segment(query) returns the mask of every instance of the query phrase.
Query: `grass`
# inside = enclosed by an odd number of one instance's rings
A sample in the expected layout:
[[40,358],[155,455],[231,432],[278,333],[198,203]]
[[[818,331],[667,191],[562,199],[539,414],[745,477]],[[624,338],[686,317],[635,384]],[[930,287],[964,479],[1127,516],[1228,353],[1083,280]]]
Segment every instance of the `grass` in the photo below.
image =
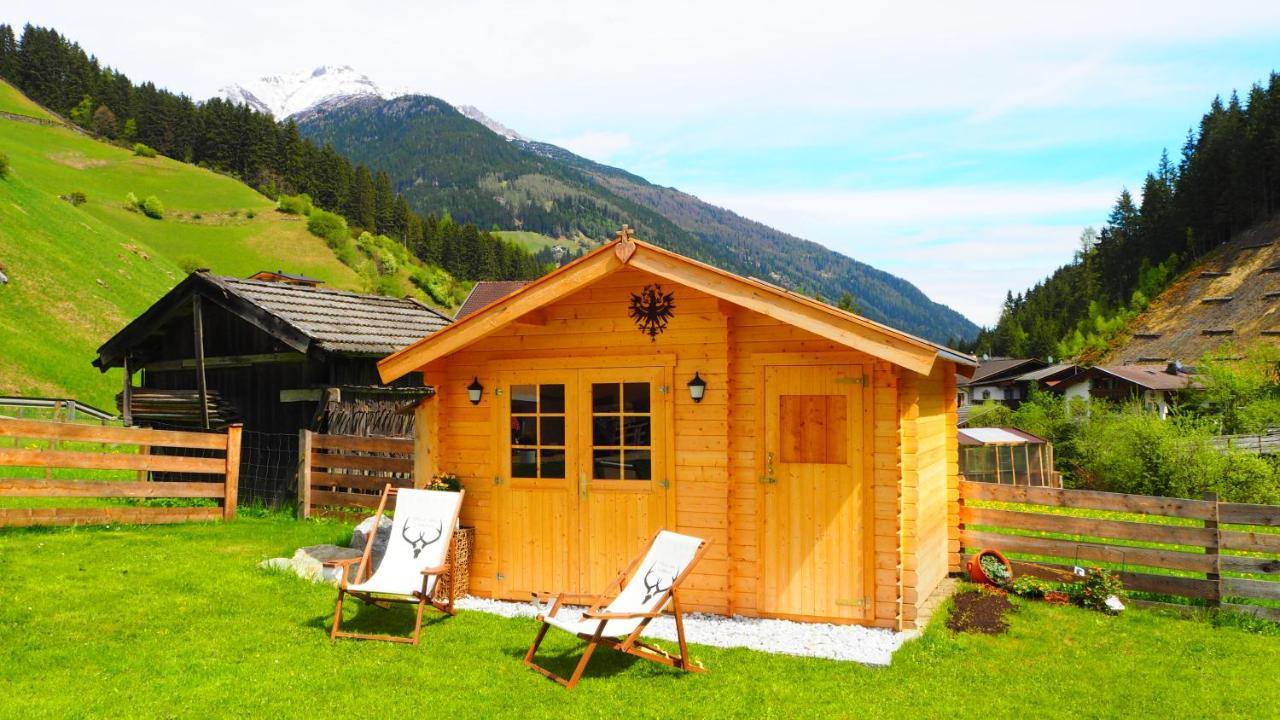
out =
[[[937,618],[921,639],[907,644],[887,669],[729,649],[693,648],[711,672],[690,676],[602,650],[579,688],[570,694],[524,668],[520,660],[534,632],[534,622],[468,612],[427,624],[422,647],[327,640],[334,589],[253,567],[262,558],[290,554],[298,545],[345,540],[349,526],[268,516],[221,523],[172,526],[0,531],[0,683],[7,697],[24,699],[0,712],[28,717],[282,716],[467,717],[879,717],[1090,717],[1169,716],[1260,717],[1274,713],[1274,695],[1257,671],[1274,664],[1280,638],[1137,610],[1114,618],[1073,608],[1019,603],[1008,636],[952,636]],[[350,609],[351,626],[373,631],[405,629],[409,610]],[[557,670],[574,660],[575,643],[553,634],[544,646]]]
[[598,242],[579,234],[571,238],[559,237],[553,237],[530,231],[497,231],[492,234],[504,239],[519,244],[531,252],[537,252],[547,247],[556,246],[563,247],[571,251],[583,250],[589,251],[599,246]]
[[[74,398],[110,410],[122,381],[117,370],[103,375],[89,365],[97,347],[181,280],[190,267],[204,267],[223,275],[246,276],[258,270],[282,269],[315,277],[338,289],[367,290],[366,280],[339,260],[323,241],[306,232],[304,218],[274,212],[274,202],[235,179],[164,157],[146,158],[64,128],[32,124],[0,117],[0,147],[10,160],[10,177],[0,181],[0,261],[11,282],[0,286],[0,392]],[[0,82],[0,110],[42,117],[46,113],[7,84]],[[131,192],[141,198],[156,195],[167,209],[164,220],[153,220],[125,208],[125,196]],[[397,295],[416,293],[403,270],[391,280]],[[77,208],[59,197],[79,190],[88,200]]]

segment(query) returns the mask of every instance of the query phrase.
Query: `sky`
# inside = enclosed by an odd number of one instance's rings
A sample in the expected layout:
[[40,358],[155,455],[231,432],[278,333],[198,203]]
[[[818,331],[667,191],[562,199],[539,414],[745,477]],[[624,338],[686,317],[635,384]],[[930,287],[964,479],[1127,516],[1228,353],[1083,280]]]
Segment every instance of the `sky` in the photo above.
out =
[[379,83],[473,105],[527,137],[553,142],[592,159],[618,166],[904,277],[981,325],[994,323],[1007,291],[1021,292],[1070,259],[1084,226],[1100,226],[1123,186],[1135,191],[1166,147],[1174,156],[1215,95],[1245,90],[1280,68],[1280,2],[1063,2],[903,3],[705,1],[617,3],[594,0],[495,2],[266,3],[237,0],[155,3],[7,0],[0,21],[53,26],[126,74],[204,99],[228,83],[324,65],[350,65]]

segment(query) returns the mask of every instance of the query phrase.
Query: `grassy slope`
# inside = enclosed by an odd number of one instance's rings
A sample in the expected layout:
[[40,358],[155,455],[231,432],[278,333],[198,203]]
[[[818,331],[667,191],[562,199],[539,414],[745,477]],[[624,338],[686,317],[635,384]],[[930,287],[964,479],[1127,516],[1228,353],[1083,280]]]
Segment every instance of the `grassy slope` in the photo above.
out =
[[587,251],[599,246],[598,242],[581,235],[571,238],[556,238],[536,232],[526,231],[497,231],[493,234],[506,240],[517,243],[531,252],[537,252],[547,247],[558,246],[574,251],[581,249]]
[[[261,558],[288,554],[302,544],[343,541],[350,531],[335,523],[243,518],[228,524],[0,532],[0,562],[8,578],[0,586],[0,682],[9,697],[22,698],[23,717],[289,716],[347,716],[355,709],[370,717],[829,717],[888,718],[965,717],[1264,717],[1275,713],[1274,694],[1256,670],[1274,665],[1280,638],[1134,610],[1115,618],[1077,609],[1020,603],[1008,636],[952,636],[935,621],[922,639],[906,645],[889,669],[697,646],[693,651],[710,672],[691,676],[601,650],[580,687],[570,694],[523,667],[520,660],[534,632],[534,621],[463,612],[451,620],[432,614],[421,647],[351,641],[330,643],[327,632],[335,593],[332,588],[253,568]],[[352,629],[401,631],[408,628],[409,610],[352,609]],[[546,661],[562,672],[576,656],[576,643],[555,633],[545,643]]]
[[[0,118],[0,150],[10,157],[11,175],[0,183],[0,257],[11,283],[0,287],[0,392],[70,396],[109,409],[120,381],[117,372],[104,377],[89,365],[97,346],[185,276],[179,265],[192,262],[222,274],[243,276],[261,269],[283,269],[318,277],[338,288],[360,290],[361,277],[339,262],[322,241],[308,234],[301,219],[275,213],[273,202],[233,179],[165,158],[147,159],[68,130]],[[126,193],[159,196],[167,211],[166,219],[158,222],[123,208]],[[30,115],[44,112],[0,81],[0,110]],[[89,201],[77,209],[57,197],[73,191],[85,192]]]

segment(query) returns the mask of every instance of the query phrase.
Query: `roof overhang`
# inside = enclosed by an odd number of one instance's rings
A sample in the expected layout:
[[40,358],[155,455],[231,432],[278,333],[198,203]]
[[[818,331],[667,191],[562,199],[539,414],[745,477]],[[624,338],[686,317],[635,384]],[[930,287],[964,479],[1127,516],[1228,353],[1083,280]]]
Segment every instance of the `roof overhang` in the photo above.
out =
[[937,359],[957,364],[957,370],[977,367],[976,359],[781,288],[727,272],[643,242],[623,238],[610,243],[397,352],[378,362],[382,382],[390,382],[451,354],[511,324],[523,316],[563,298],[623,268],[630,267],[700,291],[714,297],[808,331],[842,345],[921,374],[930,374]]

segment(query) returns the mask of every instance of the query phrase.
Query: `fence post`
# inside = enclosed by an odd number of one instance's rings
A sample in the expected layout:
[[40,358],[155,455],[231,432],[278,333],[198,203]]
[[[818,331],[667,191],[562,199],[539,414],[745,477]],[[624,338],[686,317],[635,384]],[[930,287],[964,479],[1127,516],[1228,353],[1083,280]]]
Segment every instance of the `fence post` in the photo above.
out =
[[313,432],[301,428],[299,440],[299,461],[297,475],[297,515],[299,519],[306,519],[310,516],[311,494],[311,484],[312,466],[311,461]]
[[1205,554],[1213,557],[1213,572],[1206,573],[1206,578],[1215,584],[1210,602],[1215,607],[1220,607],[1222,602],[1221,557],[1222,534],[1219,528],[1220,506],[1216,492],[1206,492],[1203,496],[1204,500],[1213,502],[1212,519],[1204,521],[1204,528],[1213,530],[1214,545],[1205,549]]
[[235,518],[238,493],[238,485],[240,466],[242,432],[243,428],[242,424],[231,424],[227,429],[224,508],[223,517],[225,521]]

